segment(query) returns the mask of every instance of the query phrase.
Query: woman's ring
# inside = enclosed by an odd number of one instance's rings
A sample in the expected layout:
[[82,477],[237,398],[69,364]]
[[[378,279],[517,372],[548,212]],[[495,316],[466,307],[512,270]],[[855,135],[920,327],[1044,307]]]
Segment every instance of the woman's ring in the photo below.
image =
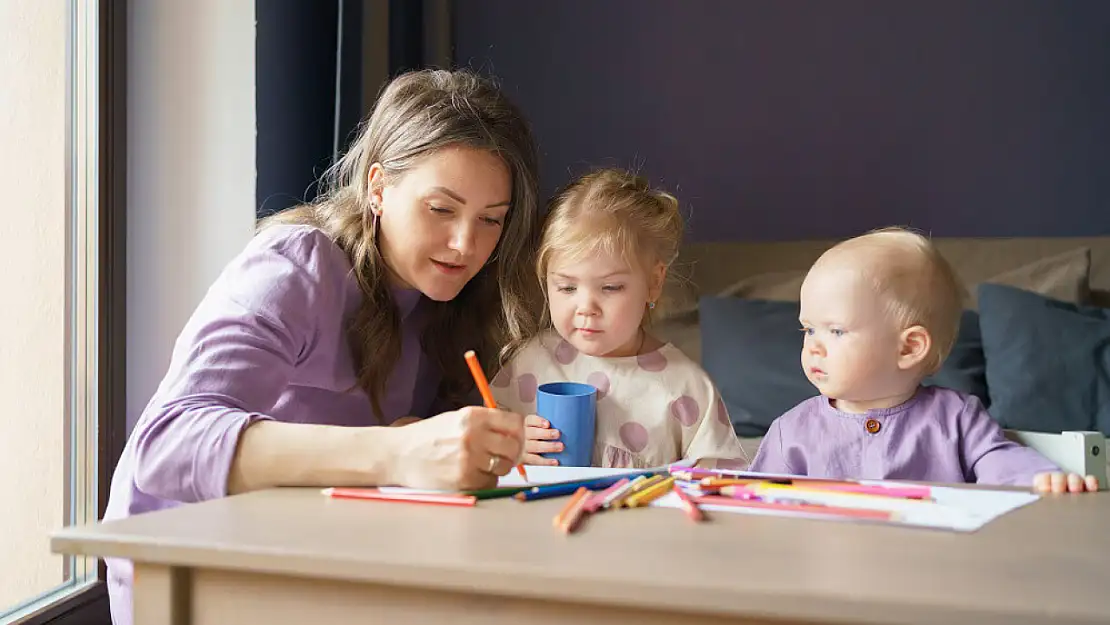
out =
[[498,458],[495,454],[490,456],[487,472],[490,473],[495,473],[495,470],[498,463]]

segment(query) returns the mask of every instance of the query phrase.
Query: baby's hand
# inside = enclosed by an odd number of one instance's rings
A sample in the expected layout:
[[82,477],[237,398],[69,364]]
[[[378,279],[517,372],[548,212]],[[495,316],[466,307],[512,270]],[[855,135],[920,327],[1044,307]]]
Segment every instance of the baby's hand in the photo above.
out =
[[1082,476],[1075,473],[1054,472],[1038,473],[1034,478],[1034,490],[1041,493],[1071,493],[1094,492],[1099,490],[1097,478],[1092,475]]
[[550,428],[550,422],[536,415],[528,415],[525,419],[525,444],[523,460],[523,464],[553,466],[558,465],[558,461],[537,455],[543,453],[556,453],[563,450],[564,444],[559,442],[560,432]]

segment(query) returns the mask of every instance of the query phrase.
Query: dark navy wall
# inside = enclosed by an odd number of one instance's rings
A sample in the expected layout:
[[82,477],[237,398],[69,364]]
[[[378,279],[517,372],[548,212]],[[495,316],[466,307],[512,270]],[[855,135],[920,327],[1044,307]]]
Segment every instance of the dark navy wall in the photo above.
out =
[[692,210],[692,236],[697,240],[788,239],[850,235],[877,225],[912,224],[942,236],[1110,235],[1110,2],[1074,0],[916,0],[912,1],[818,0],[561,0],[554,2],[467,0],[454,3],[455,62],[494,73],[530,116],[542,146],[544,187],[548,192],[593,164],[632,165],[678,194]]
[[257,215],[261,217],[314,198],[318,190],[314,182],[332,162],[336,113],[336,67],[340,1],[343,6],[343,70],[340,74],[340,150],[345,149],[347,136],[357,125],[362,108],[360,63],[362,15],[361,0],[263,0],[256,3],[256,25]]

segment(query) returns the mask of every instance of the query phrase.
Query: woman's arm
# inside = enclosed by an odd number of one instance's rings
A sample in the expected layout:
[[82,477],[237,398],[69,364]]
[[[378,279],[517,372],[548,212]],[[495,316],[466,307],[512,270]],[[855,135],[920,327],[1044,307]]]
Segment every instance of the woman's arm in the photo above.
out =
[[[319,320],[328,315],[342,315],[344,301],[340,299],[347,269],[345,257],[322,233],[304,228],[260,233],[227,267],[200,303],[176,342],[170,368],[132,433],[134,483],[139,490],[154,497],[183,502],[201,501],[226,495],[233,465],[237,465],[235,487],[248,488],[253,484],[291,483],[289,479],[322,480],[341,470],[338,462],[362,461],[363,455],[313,453],[314,449],[336,444],[351,445],[361,436],[340,429],[272,423],[268,414],[293,376],[298,363],[318,339]],[[272,461],[260,457],[266,444],[274,444]],[[256,441],[243,446],[240,438],[246,431]],[[296,434],[312,431],[299,441]],[[346,467],[347,472],[363,467]]]
[[[194,314],[176,344],[171,369],[130,437],[134,455],[133,479],[137,488],[148,495],[173,501],[194,502],[271,486],[394,485],[434,488],[480,488],[490,486],[514,465],[523,445],[523,416],[469,406],[399,428],[329,426],[275,421],[267,414],[296,372],[297,364],[318,340],[320,318],[341,314],[343,301],[334,298],[345,289],[328,272],[345,279],[348,266],[329,258],[333,245],[320,234],[300,232],[278,242],[255,242],[226,269]],[[328,415],[303,415],[304,420],[323,419]]]
[[227,483],[228,495],[277,486],[319,486],[396,484],[392,469],[397,463],[396,452],[398,445],[395,429],[383,427],[355,428],[270,421],[257,421],[241,434],[237,450],[232,461]]

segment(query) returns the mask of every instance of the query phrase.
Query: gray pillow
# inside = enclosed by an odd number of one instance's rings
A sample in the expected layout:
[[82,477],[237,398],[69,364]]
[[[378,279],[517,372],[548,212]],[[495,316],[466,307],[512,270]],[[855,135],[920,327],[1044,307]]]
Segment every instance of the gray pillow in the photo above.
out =
[[[699,300],[699,313],[702,339],[702,364],[721,392],[738,436],[762,436],[772,421],[802,401],[818,393],[805,376],[800,363],[800,352],[803,340],[798,319],[800,303],[706,296]],[[939,373],[926,380],[924,384],[937,384],[977,395],[986,402],[987,396],[983,358],[976,312],[965,311],[956,345]]]
[[1067,430],[1097,430],[1110,436],[1110,309],[1071,304],[1009,286],[984,284],[977,288],[988,385],[992,401],[990,413],[1003,427],[1044,432],[1059,432]]
[[987,366],[981,333],[979,312],[971,310],[963,310],[957,338],[941,369],[933,375],[923,380],[922,384],[926,386],[938,386],[958,390],[978,397],[986,407],[990,402],[986,373]]

